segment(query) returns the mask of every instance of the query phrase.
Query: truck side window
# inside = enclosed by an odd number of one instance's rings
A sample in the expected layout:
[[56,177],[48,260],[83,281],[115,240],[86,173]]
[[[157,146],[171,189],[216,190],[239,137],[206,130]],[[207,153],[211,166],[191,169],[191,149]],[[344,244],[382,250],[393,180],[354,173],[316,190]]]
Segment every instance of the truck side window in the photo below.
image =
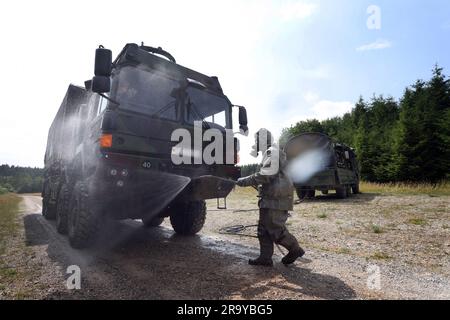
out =
[[206,121],[212,123],[217,124],[225,128],[226,126],[226,115],[225,111],[222,111],[218,113],[210,116],[204,119]]
[[191,124],[195,121],[199,121],[203,120],[207,122],[216,124],[224,128],[227,128],[227,121],[230,111],[230,106],[224,96],[220,96],[206,90],[202,90],[190,87],[186,91],[188,96],[186,104],[186,122]]

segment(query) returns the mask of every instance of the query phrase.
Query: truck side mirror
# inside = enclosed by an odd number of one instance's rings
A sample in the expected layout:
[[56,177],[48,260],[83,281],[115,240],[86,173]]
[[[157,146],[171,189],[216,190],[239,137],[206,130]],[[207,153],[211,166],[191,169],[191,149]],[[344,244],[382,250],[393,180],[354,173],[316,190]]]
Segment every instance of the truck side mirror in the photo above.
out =
[[246,136],[248,135],[248,126],[247,113],[245,107],[241,106],[239,106],[239,122],[241,135],[242,134]]
[[112,54],[111,50],[103,48],[103,46],[101,46],[96,50],[95,57],[95,68],[94,72],[95,76],[97,76],[110,77],[112,72]]
[[107,49],[102,46],[96,49],[95,56],[95,64],[94,73],[95,75],[92,80],[91,84],[91,90],[96,93],[105,93],[110,92],[111,87],[110,80],[111,75],[112,71],[112,54],[111,50]]
[[106,93],[110,92],[110,86],[111,86],[110,82],[110,78],[105,76],[94,76],[91,83],[91,88],[93,92],[98,93]]

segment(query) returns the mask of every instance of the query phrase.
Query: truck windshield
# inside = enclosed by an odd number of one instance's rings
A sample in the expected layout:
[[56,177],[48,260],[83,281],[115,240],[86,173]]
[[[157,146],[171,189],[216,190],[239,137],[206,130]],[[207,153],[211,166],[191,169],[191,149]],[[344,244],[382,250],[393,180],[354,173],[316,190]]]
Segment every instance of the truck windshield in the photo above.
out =
[[195,121],[204,121],[210,124],[211,127],[217,127],[217,126],[225,128],[229,127],[230,106],[228,100],[223,96],[219,96],[209,92],[205,89],[198,89],[194,87],[188,87],[186,91],[187,95],[186,110],[186,121],[191,124]]
[[172,91],[180,86],[179,82],[163,76],[155,72],[150,72],[134,67],[123,67],[113,83],[113,91],[115,95],[115,100],[119,102],[121,108],[156,116],[166,119],[173,120],[177,120],[178,116],[176,98],[171,96]]

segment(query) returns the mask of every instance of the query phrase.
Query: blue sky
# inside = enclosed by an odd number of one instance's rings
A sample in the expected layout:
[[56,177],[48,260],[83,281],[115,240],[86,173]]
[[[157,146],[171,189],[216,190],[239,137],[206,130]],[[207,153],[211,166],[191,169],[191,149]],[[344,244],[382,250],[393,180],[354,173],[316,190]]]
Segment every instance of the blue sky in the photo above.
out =
[[[369,99],[374,93],[400,97],[405,87],[419,78],[428,78],[436,62],[448,71],[450,66],[450,29],[449,25],[450,15],[450,2],[440,1],[319,1],[316,9],[308,19],[293,21],[288,24],[283,23],[275,37],[266,43],[266,47],[274,59],[279,59],[279,68],[283,69],[283,84],[279,88],[286,88],[275,102],[272,108],[277,109],[298,94],[310,92],[330,101],[356,101],[360,94]],[[369,16],[366,11],[370,4],[376,4],[381,9],[381,30],[369,30],[365,24]],[[376,43],[386,44],[384,48],[370,50],[370,45]],[[304,75],[308,69],[311,73],[309,77]],[[308,112],[307,107],[300,110],[295,110]]]
[[[93,50],[100,44],[112,49],[115,56],[126,42],[144,42],[149,45],[161,46],[171,52],[179,63],[207,74],[218,76],[226,93],[233,102],[247,106],[251,134],[261,127],[266,127],[278,135],[283,127],[308,118],[325,118],[340,115],[349,110],[361,95],[369,99],[374,93],[400,97],[405,87],[420,79],[429,79],[434,63],[438,63],[450,75],[450,2],[442,0],[421,1],[391,0],[353,1],[349,0],[293,1],[130,1],[92,1],[67,2],[22,0],[2,3],[0,11],[1,45],[0,60],[4,62],[0,84],[2,90],[0,163],[36,166],[42,166],[48,129],[69,83],[81,84],[93,74]],[[370,15],[366,11],[373,4],[380,9],[380,29],[374,30],[368,28],[366,23]],[[254,162],[248,155],[252,141],[251,136],[241,139],[241,158],[243,163]]]

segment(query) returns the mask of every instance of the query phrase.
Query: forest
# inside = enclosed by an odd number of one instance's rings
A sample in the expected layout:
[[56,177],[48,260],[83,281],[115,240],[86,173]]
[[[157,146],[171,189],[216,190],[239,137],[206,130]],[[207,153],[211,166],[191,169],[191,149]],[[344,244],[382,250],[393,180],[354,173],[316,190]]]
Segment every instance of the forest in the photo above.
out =
[[[352,111],[341,116],[320,121],[314,119],[299,122],[288,128],[283,129],[279,144],[283,145],[291,136],[306,132],[319,132],[327,134],[336,141],[346,144],[354,148],[359,160],[362,180],[381,183],[392,182],[417,182],[436,183],[450,180],[450,82],[438,65],[433,68],[431,80],[426,81],[418,80],[412,85],[404,90],[403,96],[397,102],[394,98],[374,95],[369,101],[361,96]],[[242,167],[242,175],[253,173],[257,165],[247,165]]]
[[39,168],[33,168],[14,166],[10,166],[6,164],[0,166],[0,194],[8,192],[26,193],[35,192],[41,192],[43,180],[43,169]]

